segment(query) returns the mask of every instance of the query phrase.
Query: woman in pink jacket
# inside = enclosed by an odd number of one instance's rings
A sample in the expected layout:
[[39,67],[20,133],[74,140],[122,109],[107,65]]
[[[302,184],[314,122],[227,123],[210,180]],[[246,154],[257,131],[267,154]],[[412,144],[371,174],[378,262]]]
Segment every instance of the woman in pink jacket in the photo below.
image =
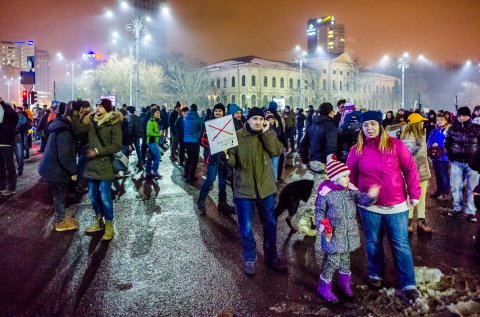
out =
[[408,221],[409,205],[416,206],[421,192],[418,172],[413,157],[401,140],[390,137],[382,127],[382,114],[378,111],[367,111],[361,115],[362,128],[359,134],[358,143],[351,149],[347,160],[347,164],[351,171],[350,178],[352,182],[362,192],[366,192],[373,185],[379,184],[381,186],[378,198],[375,204],[369,207],[359,206],[365,237],[368,262],[369,285],[375,288],[381,288],[385,272],[385,264],[383,242],[386,233],[392,251],[397,275],[401,290],[407,299],[414,301],[418,296],[416,285],[412,255],[408,239]]

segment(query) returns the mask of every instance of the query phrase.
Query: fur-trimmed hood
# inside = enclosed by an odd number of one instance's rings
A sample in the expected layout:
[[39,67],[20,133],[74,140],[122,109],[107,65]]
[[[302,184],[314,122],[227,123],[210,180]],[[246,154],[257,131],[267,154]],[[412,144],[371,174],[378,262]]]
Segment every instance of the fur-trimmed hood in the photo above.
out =
[[92,122],[99,127],[106,124],[111,125],[115,125],[121,123],[123,120],[123,116],[121,112],[117,111],[113,111],[111,112],[105,113],[101,118],[97,117],[95,113],[90,115],[90,118]]

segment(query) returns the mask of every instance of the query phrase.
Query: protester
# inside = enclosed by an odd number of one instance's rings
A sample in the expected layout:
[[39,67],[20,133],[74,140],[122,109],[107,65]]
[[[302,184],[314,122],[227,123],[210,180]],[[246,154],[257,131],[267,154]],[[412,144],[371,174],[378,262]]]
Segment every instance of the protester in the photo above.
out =
[[478,105],[474,107],[474,110],[472,114],[472,123],[479,125],[480,125],[480,105]]
[[385,129],[388,126],[393,124],[394,122],[394,116],[393,111],[387,111],[385,117],[386,118],[382,121],[382,125]]
[[131,106],[127,106],[128,116],[128,133],[130,134],[131,140],[135,149],[137,157],[137,164],[136,166],[139,170],[143,170],[143,165],[144,159],[142,155],[141,146],[141,141],[145,133],[141,124],[140,117],[135,114],[135,107]]
[[237,131],[243,128],[244,125],[246,121],[244,117],[243,118],[243,113],[240,107],[239,107],[235,104],[230,104],[228,110],[229,108],[229,114],[232,115],[233,120],[235,129]]
[[256,206],[259,212],[264,234],[264,255],[266,264],[276,270],[286,270],[286,264],[279,258],[276,243],[277,232],[276,225],[276,219],[274,215],[274,206],[275,202],[274,195],[277,190],[270,157],[280,155],[282,151],[282,144],[278,140],[275,134],[264,120],[264,113],[259,107],[253,107],[248,114],[246,124],[242,129],[237,131],[238,146],[228,150],[228,164],[233,167],[234,197],[238,218],[238,222],[242,241],[245,270],[246,275],[251,276],[255,274],[256,256],[256,245],[252,227],[253,215]]
[[[270,111],[265,112],[265,119],[269,124],[269,128],[274,131],[276,135],[278,140],[281,142],[280,138],[281,136],[281,129],[278,122]],[[282,156],[273,156],[272,158],[271,156],[273,170],[274,172],[275,180],[278,180],[279,167],[280,157]]]
[[[148,152],[146,162],[146,178],[162,178],[158,173],[159,163],[161,160],[161,156],[159,144],[160,134],[161,136],[161,130],[158,123],[158,120],[161,116],[160,110],[157,108],[151,108],[152,115],[150,119],[147,124],[146,136],[146,140],[148,148]],[[152,165],[152,160],[153,162],[153,168]]]
[[168,122],[169,122],[170,132],[170,136],[171,140],[170,142],[171,146],[170,149],[171,155],[170,153],[170,158],[173,162],[177,160],[176,155],[178,148],[179,139],[175,129],[175,122],[177,119],[181,114],[181,105],[179,101],[177,101],[173,111],[170,112]]
[[184,129],[183,122],[184,118],[188,113],[189,109],[188,107],[185,107],[181,108],[181,113],[175,122],[175,131],[178,137],[179,145],[179,164],[180,166],[184,166],[186,152],[184,138]]
[[417,213],[417,230],[420,230],[426,233],[431,233],[432,231],[426,220],[426,213],[425,215],[426,204],[425,199],[429,181],[431,176],[427,154],[427,148],[425,132],[423,125],[427,120],[417,113],[412,113],[407,119],[408,123],[401,135],[401,139],[406,146],[410,153],[414,158],[419,175],[421,192],[419,199],[419,203],[415,206],[409,206],[409,219],[408,230],[411,234],[414,230],[413,225],[413,214],[415,210]]
[[[450,182],[452,190],[453,202],[453,210],[447,214],[451,217],[455,217],[465,212],[467,221],[477,223],[476,212],[473,195],[473,191],[479,180],[479,174],[468,166],[468,161],[480,147],[480,126],[471,123],[471,110],[467,107],[460,107],[457,112],[457,120],[447,132],[445,140],[445,149],[447,157],[451,163]],[[467,202],[464,204],[462,191],[465,180],[467,183]]]
[[287,146],[288,144],[288,140],[290,143],[290,147],[286,147],[285,150],[291,153],[295,152],[295,144],[294,140],[295,136],[295,128],[296,120],[295,115],[288,105],[286,105],[284,111],[283,116],[285,123],[285,135]]
[[165,146],[167,142],[168,137],[169,117],[165,106],[162,106],[160,112],[161,122],[161,126],[158,126],[160,127],[162,132],[160,138],[160,146],[164,152],[168,148]]
[[340,122],[343,114],[344,108],[345,105],[347,101],[345,99],[341,99],[337,101],[337,113],[335,113],[333,117],[335,125],[338,128],[340,126]]
[[15,111],[17,112],[18,117],[18,121],[17,126],[15,130],[15,138],[14,151],[17,164],[17,176],[23,176],[25,153],[25,147],[27,143],[28,131],[30,128],[30,124],[29,119],[24,111],[22,107],[15,107]]
[[428,139],[432,131],[435,129],[436,125],[436,113],[434,110],[430,110],[428,113],[427,117],[427,121],[425,122],[424,127],[426,131],[426,138]]
[[113,222],[114,218],[111,188],[114,177],[112,162],[112,156],[120,150],[122,141],[121,130],[121,122],[123,118],[120,112],[113,111],[112,102],[108,99],[101,99],[97,105],[95,113],[85,117],[82,122],[74,120],[73,123],[74,130],[77,134],[88,133],[88,148],[86,151],[86,156],[88,160],[85,172],[85,176],[88,180],[88,195],[96,215],[96,219],[92,225],[88,226],[85,230],[87,233],[91,233],[105,230],[102,240],[111,240],[114,236],[114,229]]
[[196,104],[192,104],[186,116],[184,117],[183,122],[184,135],[183,138],[187,154],[187,158],[185,163],[184,174],[184,180],[189,183],[197,181],[198,179],[195,175],[196,170],[199,157],[200,145],[200,140],[201,134],[203,130],[203,124],[202,120],[199,116],[197,111],[198,109]]
[[[338,269],[338,285],[343,294],[348,297],[352,297],[350,259],[350,253],[354,251],[360,247],[359,230],[356,217],[356,204],[363,206],[370,206],[374,203],[379,192],[379,185],[373,185],[368,189],[368,194],[362,193],[349,181],[350,171],[346,165],[336,159],[335,155],[328,155],[326,169],[329,180],[323,181],[318,188],[318,197],[315,204],[315,218],[318,231],[321,236],[322,251],[327,255],[326,260],[319,278],[317,290],[318,294],[329,302],[335,302],[339,300],[332,291],[332,281],[333,275]],[[327,229],[324,224],[326,219],[331,227]]]
[[17,174],[15,170],[14,155],[14,149],[15,131],[18,121],[18,116],[9,104],[5,103],[3,99],[0,96],[0,175],[0,196],[10,196],[16,194]]
[[305,124],[306,117],[302,108],[299,108],[296,115],[296,128],[297,139],[296,146],[298,150],[300,143],[303,136]]
[[[272,113],[276,121],[276,124],[278,128],[277,137],[284,146],[285,149],[288,149],[288,145],[287,138],[285,132],[285,122],[283,117],[279,115],[277,111],[278,105],[274,100],[269,103],[268,111]],[[283,150],[279,158],[276,176],[277,177],[276,182],[283,182],[284,180],[282,176],[285,157]]]
[[368,264],[369,286],[378,289],[382,287],[382,281],[385,276],[385,263],[383,245],[385,235],[387,236],[393,253],[393,257],[400,289],[407,299],[414,301],[419,295],[417,291],[411,250],[408,239],[408,219],[409,207],[407,203],[407,196],[411,206],[417,205],[421,193],[419,175],[413,158],[406,147],[400,140],[388,136],[382,126],[382,114],[378,111],[367,111],[361,115],[362,126],[357,145],[350,151],[347,161],[347,165],[351,170],[350,179],[361,192],[365,192],[373,185],[380,185],[380,191],[376,203],[369,207],[359,205],[365,239]]

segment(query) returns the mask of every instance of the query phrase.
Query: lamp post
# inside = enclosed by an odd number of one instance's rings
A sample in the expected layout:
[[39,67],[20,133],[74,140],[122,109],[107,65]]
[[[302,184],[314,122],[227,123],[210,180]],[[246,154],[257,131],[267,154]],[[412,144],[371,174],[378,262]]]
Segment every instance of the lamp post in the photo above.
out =
[[148,28],[143,23],[146,16],[139,18],[136,16],[130,19],[132,23],[126,24],[126,30],[133,33],[135,38],[135,42],[136,64],[136,110],[138,111],[140,110],[139,99],[139,94],[140,90],[139,85],[139,60],[140,48],[139,41],[141,33],[148,33]]
[[397,67],[401,70],[402,76],[402,93],[401,108],[404,108],[405,106],[405,70],[409,68],[409,64],[407,62],[408,54],[405,53],[399,60],[398,63]]
[[[76,60],[68,60],[67,63],[70,67],[71,69],[70,73],[71,77],[71,100],[74,100],[75,98],[75,74]],[[57,58],[58,58],[61,60],[65,59],[64,58],[62,53],[58,52],[57,54]]]
[[[128,52],[126,48],[122,49],[122,51],[126,56],[128,53],[129,60],[129,106],[133,105],[133,94],[132,90],[133,86],[133,71],[132,67],[135,62],[133,59],[133,50],[134,44],[129,42],[128,47]],[[137,78],[137,84],[138,82],[138,76]],[[137,95],[137,99],[138,101],[138,97]],[[138,103],[137,106],[138,108]]]
[[300,72],[300,77],[299,96],[299,107],[302,108],[303,106],[303,63],[307,61],[306,58],[306,52],[302,50],[298,45],[295,50],[297,51],[297,54],[295,60],[299,64]]

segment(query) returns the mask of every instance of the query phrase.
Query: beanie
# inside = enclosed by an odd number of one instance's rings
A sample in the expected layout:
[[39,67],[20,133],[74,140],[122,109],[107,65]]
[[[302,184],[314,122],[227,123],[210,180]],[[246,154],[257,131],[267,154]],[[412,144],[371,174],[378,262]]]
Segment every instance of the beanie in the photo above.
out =
[[363,123],[366,121],[374,120],[377,121],[381,126],[382,122],[382,115],[381,111],[367,111],[363,113],[362,113],[360,117],[360,122]]
[[222,110],[224,116],[225,114],[225,106],[221,103],[219,103],[215,105],[213,109],[213,113],[216,109],[218,109]]
[[97,104],[97,105],[101,105],[106,111],[107,112],[111,112],[113,109],[111,100],[107,99],[101,99]]
[[271,101],[269,104],[268,110],[276,110],[278,109],[278,105],[275,101]]
[[196,111],[194,112],[198,111],[198,108],[196,104],[192,104],[190,107],[191,112],[192,111]]
[[177,100],[175,107],[173,108],[177,108],[181,107],[181,103],[178,101]]
[[64,115],[66,106],[66,103],[64,102],[60,102],[56,109],[56,114],[60,115]]
[[458,108],[457,115],[458,116],[460,115],[467,116],[471,117],[471,110],[467,107],[466,106]]
[[265,112],[265,120],[267,120],[271,118],[275,119],[274,115],[269,111]]
[[247,116],[247,120],[254,116],[262,116],[260,117],[264,118],[264,113],[261,109],[257,107],[254,107],[250,109]]
[[229,110],[229,114],[232,115],[236,113],[238,111],[242,111],[242,109],[238,106],[235,104],[230,104]]
[[427,121],[427,119],[422,116],[422,115],[418,113],[414,113],[410,115],[409,114],[408,119],[407,117],[408,123],[413,124],[418,123],[423,121]]
[[321,115],[325,115],[325,116],[329,115],[329,113],[333,111],[333,105],[330,103],[322,103],[319,108],[319,111]]
[[134,114],[135,112],[135,107],[133,106],[127,106],[126,110],[131,114]]
[[343,163],[337,160],[337,159],[336,155],[332,154],[330,154],[327,158],[327,162],[326,167],[327,175],[331,181],[333,181],[344,175],[348,175],[350,172],[349,168]]

